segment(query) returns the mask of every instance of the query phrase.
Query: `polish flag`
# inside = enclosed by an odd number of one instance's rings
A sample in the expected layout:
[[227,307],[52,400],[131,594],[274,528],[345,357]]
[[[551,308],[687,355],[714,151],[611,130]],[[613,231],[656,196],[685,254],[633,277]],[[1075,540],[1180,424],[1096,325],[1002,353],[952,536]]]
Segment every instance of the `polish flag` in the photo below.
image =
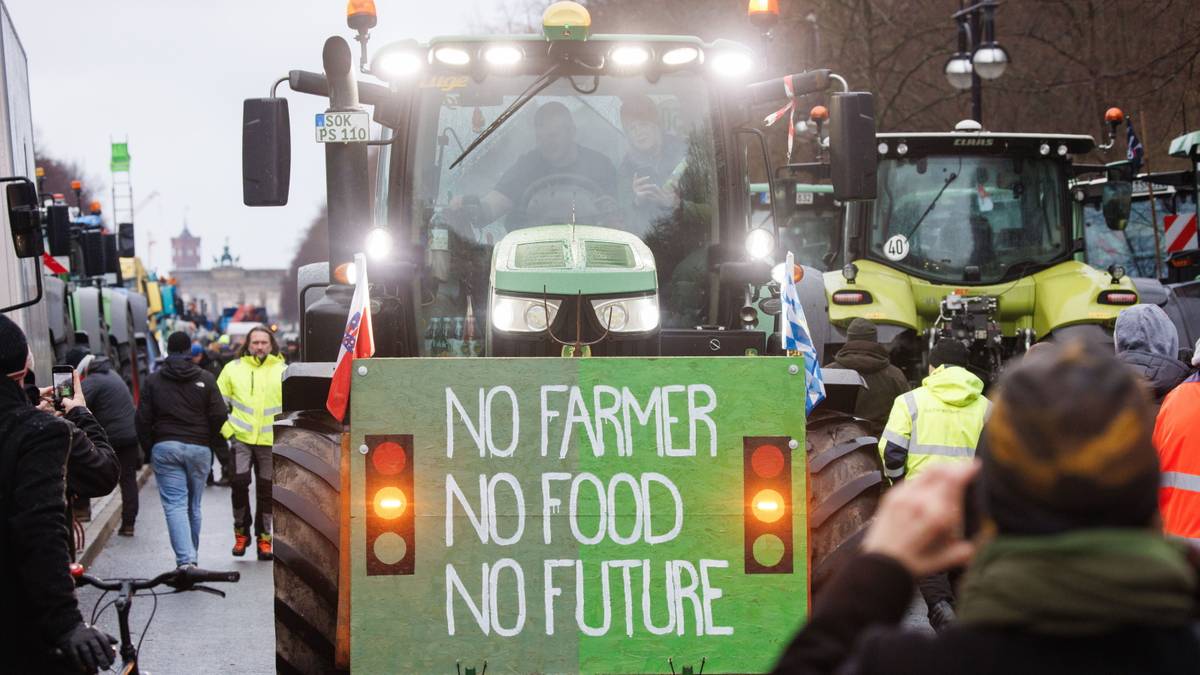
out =
[[354,263],[355,287],[347,322],[331,382],[326,405],[328,412],[339,421],[344,420],[349,400],[351,385],[351,366],[354,358],[367,358],[373,356],[375,349],[371,324],[369,295],[365,257],[361,254],[356,254]]

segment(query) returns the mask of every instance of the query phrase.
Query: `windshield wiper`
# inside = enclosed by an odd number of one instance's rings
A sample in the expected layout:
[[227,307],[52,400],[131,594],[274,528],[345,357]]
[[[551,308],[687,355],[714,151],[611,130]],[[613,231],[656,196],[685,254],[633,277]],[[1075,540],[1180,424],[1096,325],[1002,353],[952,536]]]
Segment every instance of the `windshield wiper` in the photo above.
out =
[[956,172],[951,172],[947,177],[942,187],[929,204],[912,228],[906,235],[906,239],[911,239],[925,219],[933,209],[940,198],[949,186],[960,174]]
[[458,166],[472,151],[480,145],[502,125],[538,94],[559,78],[559,71],[562,66],[561,62],[554,64],[542,75],[536,79],[486,128],[474,139],[450,166],[451,170]]

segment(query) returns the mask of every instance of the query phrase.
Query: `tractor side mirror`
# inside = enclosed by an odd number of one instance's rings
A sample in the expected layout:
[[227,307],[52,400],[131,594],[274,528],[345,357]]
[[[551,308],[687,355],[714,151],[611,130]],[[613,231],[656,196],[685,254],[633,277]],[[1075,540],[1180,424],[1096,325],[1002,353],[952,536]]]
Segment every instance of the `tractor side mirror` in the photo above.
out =
[[1107,226],[1110,230],[1123,231],[1127,226],[1131,211],[1132,186],[1129,182],[1121,181],[1108,181],[1103,186],[1101,202],[1102,212]]
[[248,206],[281,206],[287,204],[290,180],[290,120],[287,100],[282,98],[245,99],[243,110],[242,162],[243,182],[243,203]]
[[841,201],[859,201],[876,199],[876,174],[878,161],[876,151],[875,123],[872,94],[864,92],[833,93],[830,102],[829,143],[831,181],[834,189],[834,198]]
[[103,234],[104,260],[104,274],[117,274],[120,279],[120,262],[118,252],[118,246],[117,235],[111,234]]
[[103,276],[106,272],[104,235],[98,230],[88,230],[81,233],[81,243],[84,277],[96,277]]
[[8,184],[6,188],[6,195],[8,203],[8,212],[15,253],[18,258],[31,258],[41,256],[44,250],[40,211],[35,187],[27,181]]
[[47,207],[47,237],[49,244],[51,256],[71,256],[71,224],[68,205],[52,205]]
[[134,227],[133,223],[121,223],[118,225],[117,242],[117,252],[119,257],[131,258],[136,256]]

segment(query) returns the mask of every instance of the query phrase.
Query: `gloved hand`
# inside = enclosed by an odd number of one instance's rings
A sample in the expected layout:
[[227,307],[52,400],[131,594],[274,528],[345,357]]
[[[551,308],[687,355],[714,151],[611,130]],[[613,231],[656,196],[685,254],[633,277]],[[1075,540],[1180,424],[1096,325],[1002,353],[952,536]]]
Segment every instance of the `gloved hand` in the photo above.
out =
[[114,660],[116,639],[100,630],[80,622],[58,640],[57,647],[70,662],[81,672],[90,674],[108,668]]

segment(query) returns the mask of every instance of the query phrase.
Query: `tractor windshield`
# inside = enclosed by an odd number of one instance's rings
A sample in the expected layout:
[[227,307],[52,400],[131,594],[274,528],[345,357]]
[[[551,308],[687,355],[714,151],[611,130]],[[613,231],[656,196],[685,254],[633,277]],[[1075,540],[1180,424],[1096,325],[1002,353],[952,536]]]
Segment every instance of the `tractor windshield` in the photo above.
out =
[[426,333],[426,355],[480,355],[484,348],[458,350],[450,337],[443,345],[437,334],[461,335],[468,325],[485,326],[490,266],[494,245],[514,230],[553,224],[595,225],[622,230],[642,238],[654,255],[659,281],[663,327],[694,326],[707,306],[706,252],[718,233],[713,116],[706,81],[693,73],[665,73],[652,83],[645,76],[563,75],[556,78],[492,133],[455,168],[450,165],[538,77],[526,74],[492,75],[480,82],[467,77],[437,78],[426,82],[419,95],[410,146],[411,222],[425,252],[421,324]]
[[879,189],[868,241],[872,257],[933,281],[991,283],[1020,275],[1032,267],[1057,261],[1069,253],[1063,170],[1056,161],[1032,158],[950,155],[880,161],[878,176]]

